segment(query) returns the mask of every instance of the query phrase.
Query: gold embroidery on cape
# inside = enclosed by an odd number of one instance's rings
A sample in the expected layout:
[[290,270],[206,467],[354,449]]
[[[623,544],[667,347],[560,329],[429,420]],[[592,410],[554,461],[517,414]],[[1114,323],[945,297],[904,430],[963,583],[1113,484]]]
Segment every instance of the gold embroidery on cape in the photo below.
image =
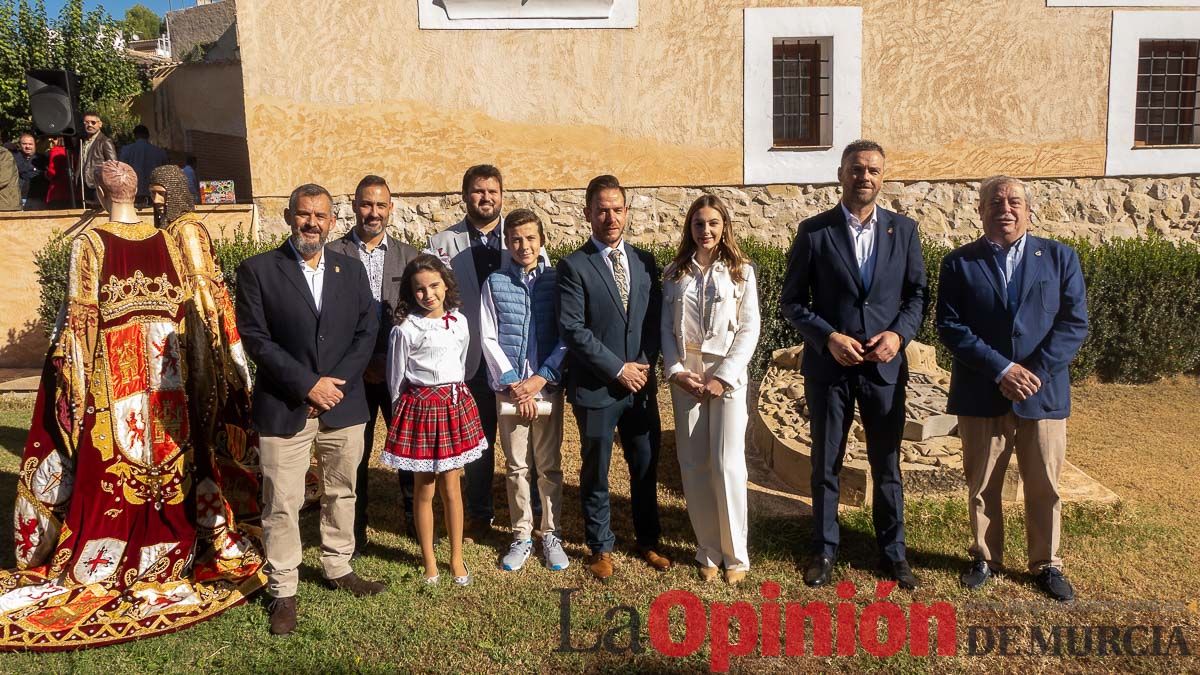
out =
[[114,275],[110,275],[108,282],[100,287],[101,314],[107,321],[134,311],[163,311],[171,313],[187,298],[184,287],[173,284],[165,273],[153,278],[145,276],[141,270],[136,270],[132,278],[119,279]]

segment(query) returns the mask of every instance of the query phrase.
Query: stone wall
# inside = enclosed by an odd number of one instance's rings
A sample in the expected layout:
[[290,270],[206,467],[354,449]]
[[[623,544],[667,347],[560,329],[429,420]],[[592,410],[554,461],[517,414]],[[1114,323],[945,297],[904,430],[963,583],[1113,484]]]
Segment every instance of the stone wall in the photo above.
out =
[[[1045,179],[1028,181],[1034,204],[1034,232],[1051,236],[1077,236],[1096,241],[1117,237],[1136,237],[1157,233],[1174,240],[1200,241],[1200,177],[1185,176],[1170,178]],[[629,239],[644,243],[677,243],[686,209],[706,189],[727,200],[740,236],[751,236],[783,247],[789,244],[799,221],[835,205],[840,191],[838,185],[772,185],[768,186],[695,188],[665,187],[630,189]],[[879,201],[887,207],[917,219],[925,236],[949,243],[977,238],[982,231],[977,211],[979,182],[920,182],[906,183],[886,182]],[[505,213],[519,207],[530,207],[543,218],[551,244],[581,240],[591,232],[583,216],[583,190],[510,191],[505,194]],[[464,211],[459,194],[394,197],[393,230],[419,242],[462,219]],[[286,231],[282,216],[286,199],[258,199],[261,231],[272,236]],[[340,233],[353,225],[353,216],[347,196],[336,198]]]

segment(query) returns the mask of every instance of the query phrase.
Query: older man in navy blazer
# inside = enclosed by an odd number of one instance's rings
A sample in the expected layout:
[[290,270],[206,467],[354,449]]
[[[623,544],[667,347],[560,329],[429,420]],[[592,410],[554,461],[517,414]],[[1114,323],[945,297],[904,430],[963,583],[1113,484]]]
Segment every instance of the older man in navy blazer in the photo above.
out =
[[957,415],[963,446],[972,534],[971,567],[959,578],[964,586],[974,589],[984,585],[1002,562],[1003,532],[1001,490],[1007,465],[1015,451],[1024,488],[1029,568],[1039,587],[1052,598],[1065,602],[1074,599],[1074,589],[1062,573],[1059,555],[1061,501],[1057,482],[1065,458],[1066,420],[1071,410],[1068,367],[1086,337],[1088,328],[1085,288],[1078,256],[1070,246],[1029,235],[1030,201],[1027,188],[1020,180],[998,175],[981,184],[979,209],[985,236],[952,252],[942,263],[936,316],[939,337],[954,355],[948,412]]
[[837,174],[843,190],[840,204],[801,223],[792,247],[781,299],[783,315],[803,334],[805,344],[802,365],[812,440],[811,479],[814,525],[811,558],[805,568],[804,581],[812,587],[829,583],[839,544],[839,473],[842,463],[856,403],[863,423],[873,484],[872,511],[882,574],[910,590],[918,584],[906,559],[899,453],[905,418],[905,387],[908,375],[904,347],[915,337],[924,318],[927,294],[925,269],[915,221],[876,205],[885,167],[884,148],[872,141],[859,140],[845,147]]
[[304,502],[305,479],[314,447],[321,470],[321,563],[328,585],[361,596],[380,593],[385,585],[359,578],[352,568],[357,471],[363,450],[363,428],[369,416],[362,378],[376,343],[378,319],[365,268],[359,260],[323,248],[334,221],[330,192],[318,185],[308,183],[293,190],[284,216],[293,233],[280,247],[244,260],[237,270],[236,322],[247,353],[258,367],[252,403],[252,422],[260,437],[260,461],[263,477],[263,536],[266,555],[272,634],[285,635],[295,630],[297,615],[296,596],[302,552],[298,514]]

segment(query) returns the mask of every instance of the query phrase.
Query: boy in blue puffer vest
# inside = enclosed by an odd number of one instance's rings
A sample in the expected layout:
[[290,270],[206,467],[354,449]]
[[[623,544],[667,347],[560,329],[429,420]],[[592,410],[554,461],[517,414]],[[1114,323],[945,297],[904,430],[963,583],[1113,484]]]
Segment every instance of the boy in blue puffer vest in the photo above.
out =
[[520,570],[533,550],[533,509],[531,503],[531,473],[537,472],[537,487],[542,503],[542,548],[546,566],[553,570],[565,570],[569,564],[559,533],[562,495],[561,446],[563,431],[562,367],[566,349],[559,338],[556,302],[557,288],[556,271],[541,254],[545,243],[544,225],[532,211],[518,208],[503,220],[503,235],[508,254],[500,269],[489,275],[482,289],[480,336],[491,387],[497,392],[498,422],[497,437],[506,455],[506,486],[514,540],[500,562],[505,571]]

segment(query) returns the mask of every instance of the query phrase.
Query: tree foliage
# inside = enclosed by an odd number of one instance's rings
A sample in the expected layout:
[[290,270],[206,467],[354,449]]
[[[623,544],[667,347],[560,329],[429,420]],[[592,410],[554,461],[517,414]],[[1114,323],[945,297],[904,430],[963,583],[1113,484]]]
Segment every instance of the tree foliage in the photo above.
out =
[[134,35],[139,39],[155,39],[160,35],[162,28],[162,20],[154,11],[142,4],[138,3],[133,5],[126,10],[123,21],[126,39],[134,39]]
[[25,75],[28,70],[37,68],[64,69],[76,73],[79,80],[79,105],[81,111],[96,109],[105,121],[105,131],[119,139],[127,138],[137,122],[128,111],[129,100],[149,88],[147,83],[117,45],[121,38],[121,24],[115,21],[101,7],[85,13],[82,0],[68,0],[57,17],[49,18],[43,0],[0,0],[0,138],[8,139],[21,132],[32,128]]

